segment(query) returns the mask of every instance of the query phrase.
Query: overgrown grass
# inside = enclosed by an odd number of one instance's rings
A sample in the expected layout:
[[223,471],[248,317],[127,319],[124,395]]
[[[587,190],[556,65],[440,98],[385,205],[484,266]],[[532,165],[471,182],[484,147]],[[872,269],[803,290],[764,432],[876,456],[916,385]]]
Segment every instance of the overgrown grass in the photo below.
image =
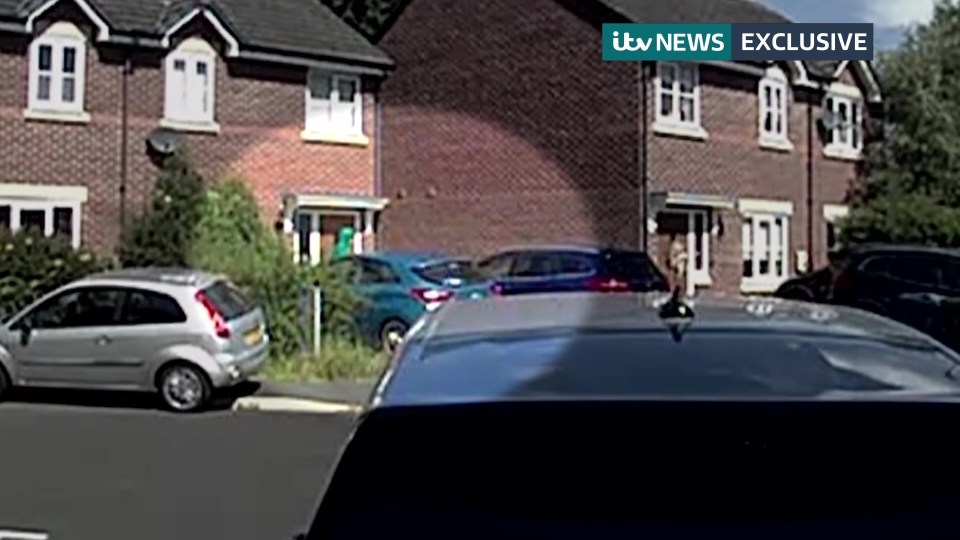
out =
[[363,344],[348,339],[333,337],[326,337],[323,342],[320,356],[309,355],[295,355],[269,359],[265,371],[265,376],[274,380],[295,380],[302,381],[343,379],[352,380],[376,378],[383,371],[388,357],[383,353]]

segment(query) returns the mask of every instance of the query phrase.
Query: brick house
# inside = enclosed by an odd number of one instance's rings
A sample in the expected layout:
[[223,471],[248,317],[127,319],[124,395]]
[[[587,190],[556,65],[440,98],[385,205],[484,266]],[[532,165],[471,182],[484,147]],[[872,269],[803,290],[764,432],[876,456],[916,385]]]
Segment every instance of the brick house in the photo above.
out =
[[123,223],[147,203],[156,173],[156,158],[184,145],[207,178],[240,177],[251,183],[266,218],[285,229],[299,258],[317,261],[344,225],[354,228],[354,250],[372,248],[377,215],[388,203],[378,194],[378,145],[377,87],[392,65],[389,58],[315,0],[303,0],[0,0],[0,130],[0,226],[16,229],[32,226],[108,253],[115,247]]
[[869,63],[626,63],[601,61],[601,22],[786,22],[785,17],[747,0],[675,0],[667,3],[642,0],[544,0],[464,2],[459,0],[411,0],[374,41],[396,62],[396,72],[382,85],[384,194],[394,200],[384,219],[383,243],[392,248],[436,248],[473,256],[516,243],[585,242],[648,249],[666,270],[670,243],[679,241],[689,255],[687,289],[710,288],[725,292],[767,293],[793,273],[823,263],[836,232],[830,223],[846,212],[845,197],[856,177],[869,117],[877,113],[881,92]]

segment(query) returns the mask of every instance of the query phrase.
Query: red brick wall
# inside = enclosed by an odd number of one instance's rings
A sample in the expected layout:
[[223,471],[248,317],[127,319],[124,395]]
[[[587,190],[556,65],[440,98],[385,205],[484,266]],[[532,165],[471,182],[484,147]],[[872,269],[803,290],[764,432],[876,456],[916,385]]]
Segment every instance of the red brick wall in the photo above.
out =
[[[702,65],[700,70],[702,121],[709,138],[705,142],[650,133],[649,165],[652,191],[689,191],[727,196],[791,201],[794,211],[790,224],[790,269],[795,269],[797,250],[808,250],[807,232],[808,214],[807,196],[808,129],[807,104],[811,103],[814,122],[822,115],[822,95],[799,88],[792,88],[787,132],[794,149],[788,152],[765,149],[759,145],[757,77]],[[826,223],[823,217],[823,204],[842,204],[856,176],[855,163],[824,157],[822,141],[815,130],[813,145],[813,208],[814,244],[812,250],[812,264],[818,266],[826,263]],[[724,225],[724,237],[714,239],[712,257],[714,288],[733,292],[739,289],[742,269],[740,214],[734,210],[721,212]],[[649,93],[649,110],[654,111],[654,93]]]
[[514,243],[539,242],[607,242],[630,246],[638,246],[638,135],[635,126],[638,97],[636,64],[600,62],[600,30],[550,0],[464,2],[460,0],[419,0],[412,2],[379,45],[396,61],[396,69],[382,87],[384,193],[394,201],[384,217],[382,238],[387,247],[397,249],[438,249],[453,253],[478,254]]
[[[276,220],[282,193],[289,191],[322,192],[374,195],[374,101],[369,89],[365,99],[364,130],[371,142],[364,147],[304,142],[300,137],[304,119],[305,69],[247,63],[217,59],[215,117],[222,130],[217,134],[191,134],[186,137],[189,152],[208,179],[235,175],[245,178],[253,187],[268,220]],[[122,52],[121,48],[88,46],[85,107],[92,117],[88,124],[73,125],[25,120],[23,114],[27,101],[27,50],[29,38],[5,34],[0,37],[0,69],[5,75],[0,81],[0,137],[5,151],[0,154],[0,182],[87,185],[90,199],[83,209],[83,243],[107,252],[115,246],[119,231]],[[157,171],[146,155],[145,138],[163,117],[164,89],[162,66],[164,51],[140,51],[133,54],[134,72],[129,78],[128,215],[140,210],[149,195]],[[210,29],[192,28],[196,31],[208,34]]]
[[[397,70],[383,86],[384,119],[383,144],[385,194],[395,200],[385,216],[384,241],[390,248],[428,248],[475,255],[518,242],[594,242],[638,246],[639,115],[637,64],[601,62],[598,21],[580,17],[553,0],[462,2],[455,0],[419,0],[412,2],[379,45],[397,61]],[[813,118],[819,118],[821,97],[796,89],[789,115],[790,152],[769,151],[758,146],[758,77],[704,66],[701,76],[703,122],[710,138],[703,142],[649,134],[650,192],[670,190],[793,201],[791,229],[790,267],[798,249],[807,249],[807,100],[814,103]],[[842,203],[855,173],[854,163],[825,158],[819,136],[814,138],[814,265],[825,263],[826,224],[823,219],[823,203]],[[712,255],[715,289],[738,291],[741,273],[740,217],[736,210],[724,212],[724,236],[714,239]],[[654,117],[654,92],[650,87],[650,122]]]

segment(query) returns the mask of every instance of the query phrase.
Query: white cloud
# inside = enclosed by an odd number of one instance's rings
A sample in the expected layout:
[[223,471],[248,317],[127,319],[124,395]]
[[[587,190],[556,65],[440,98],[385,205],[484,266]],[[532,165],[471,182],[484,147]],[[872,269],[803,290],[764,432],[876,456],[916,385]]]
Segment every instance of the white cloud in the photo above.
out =
[[931,18],[936,0],[863,0],[866,22],[873,22],[877,27],[899,26],[927,22]]

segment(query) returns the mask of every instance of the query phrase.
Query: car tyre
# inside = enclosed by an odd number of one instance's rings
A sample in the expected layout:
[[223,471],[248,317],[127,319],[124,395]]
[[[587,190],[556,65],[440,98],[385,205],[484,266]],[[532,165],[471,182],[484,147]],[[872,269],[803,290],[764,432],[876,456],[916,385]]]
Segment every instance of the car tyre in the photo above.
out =
[[158,392],[164,407],[174,412],[183,413],[197,412],[203,410],[209,403],[212,392],[212,386],[206,374],[197,367],[185,362],[178,362],[167,366],[163,369],[157,379]]
[[379,335],[380,346],[386,353],[393,353],[396,349],[403,337],[409,329],[409,326],[403,321],[396,319],[391,319],[382,325]]

